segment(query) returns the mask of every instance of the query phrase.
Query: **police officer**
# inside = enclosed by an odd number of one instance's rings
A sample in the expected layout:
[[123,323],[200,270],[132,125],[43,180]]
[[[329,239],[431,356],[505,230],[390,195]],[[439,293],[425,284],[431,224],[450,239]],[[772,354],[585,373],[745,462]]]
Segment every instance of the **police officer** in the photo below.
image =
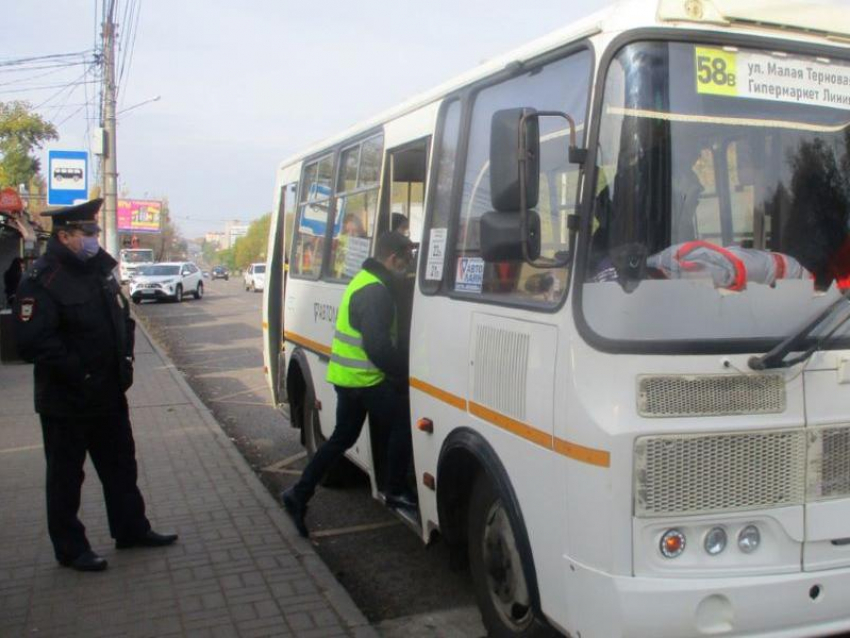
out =
[[296,484],[281,494],[283,504],[302,536],[309,536],[305,521],[307,504],[325,473],[358,439],[367,414],[374,431],[387,438],[387,460],[386,501],[391,507],[409,509],[417,506],[416,495],[405,486],[411,455],[411,445],[407,391],[408,372],[406,351],[399,343],[395,291],[404,277],[412,257],[412,242],[398,232],[388,232],[378,238],[375,257],[365,260],[362,269],[347,286],[338,311],[327,380],[334,385],[337,396],[336,423],[333,434],[315,453]]
[[102,484],[111,534],[118,549],[164,546],[173,543],[178,536],[155,533],[146,517],[144,500],[138,488],[135,450],[125,393],[132,383],[135,322],[130,318],[129,308],[112,273],[118,263],[98,245],[99,228],[95,219],[103,200],[99,199],[42,214],[53,218],[53,230],[45,253],[21,279],[15,306],[17,348],[24,359],[34,362],[35,409],[40,414],[47,468],[46,479],[48,529],[58,563],[80,571],[103,571],[108,562],[92,551],[78,516],[85,458],[88,451]]

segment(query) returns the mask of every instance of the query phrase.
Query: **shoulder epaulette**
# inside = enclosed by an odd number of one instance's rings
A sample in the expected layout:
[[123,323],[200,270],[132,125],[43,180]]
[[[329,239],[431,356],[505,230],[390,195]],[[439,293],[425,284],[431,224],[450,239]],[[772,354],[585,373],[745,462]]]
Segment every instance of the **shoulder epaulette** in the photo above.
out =
[[30,280],[37,281],[44,278],[44,276],[56,270],[57,265],[41,258],[33,264],[27,272],[27,275]]

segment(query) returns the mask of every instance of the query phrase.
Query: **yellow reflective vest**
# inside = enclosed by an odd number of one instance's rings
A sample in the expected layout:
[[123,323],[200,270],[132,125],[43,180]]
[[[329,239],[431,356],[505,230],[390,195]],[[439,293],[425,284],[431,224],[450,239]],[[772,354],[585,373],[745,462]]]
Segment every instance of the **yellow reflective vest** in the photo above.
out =
[[349,318],[349,308],[352,295],[366,286],[375,284],[384,285],[380,278],[364,269],[359,272],[348,285],[343,295],[336,321],[335,333],[332,344],[331,357],[326,377],[327,381],[337,386],[348,387],[369,387],[381,383],[385,378],[386,374],[370,361],[363,346],[362,334],[350,325]]

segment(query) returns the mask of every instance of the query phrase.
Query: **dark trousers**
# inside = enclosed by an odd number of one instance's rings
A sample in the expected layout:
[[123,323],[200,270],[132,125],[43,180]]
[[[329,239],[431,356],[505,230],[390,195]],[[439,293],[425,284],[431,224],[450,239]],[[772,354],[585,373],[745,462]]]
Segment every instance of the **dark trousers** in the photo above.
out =
[[145,515],[145,504],[137,485],[137,469],[134,441],[127,409],[109,415],[77,417],[59,417],[42,415],[41,419],[47,468],[46,477],[46,491],[48,530],[57,560],[72,560],[90,548],[83,525],[78,517],[84,473],[83,468],[88,451],[102,484],[110,531],[113,538],[130,539],[144,535],[151,527]]
[[319,448],[304,470],[299,480],[293,488],[295,496],[304,504],[313,496],[316,487],[328,469],[343,456],[345,452],[356,443],[368,414],[373,433],[387,438],[386,479],[385,487],[389,493],[397,493],[406,490],[406,478],[412,452],[412,446],[409,417],[409,397],[400,393],[389,382],[385,381],[377,385],[364,388],[353,388],[335,387],[337,395],[336,424],[331,437]]

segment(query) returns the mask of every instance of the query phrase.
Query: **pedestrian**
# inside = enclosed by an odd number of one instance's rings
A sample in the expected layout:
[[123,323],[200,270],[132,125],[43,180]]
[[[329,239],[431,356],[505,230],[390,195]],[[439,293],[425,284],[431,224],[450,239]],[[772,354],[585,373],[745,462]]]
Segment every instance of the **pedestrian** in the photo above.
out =
[[13,305],[17,289],[20,282],[23,270],[23,260],[19,257],[15,257],[8,268],[4,273],[4,289],[8,307]]
[[393,508],[414,509],[417,505],[416,495],[407,486],[406,482],[412,447],[409,418],[407,350],[399,345],[395,291],[399,280],[405,277],[412,255],[412,241],[398,233],[388,231],[377,239],[375,257],[364,260],[362,268],[346,287],[338,312],[327,379],[334,386],[337,395],[336,424],[332,435],[315,453],[296,484],[283,492],[281,496],[284,506],[302,536],[309,536],[305,520],[308,503],[323,475],[357,442],[367,414],[374,432],[387,439],[386,480],[383,484],[387,504]]
[[35,409],[40,415],[46,461],[47,527],[59,564],[80,571],[103,571],[108,562],[92,550],[78,516],[85,458],[88,452],[102,484],[110,531],[117,549],[171,545],[178,535],[154,533],[145,514],[145,503],[137,484],[137,468],[134,443],[125,393],[132,384],[135,323],[113,273],[118,263],[98,245],[99,228],[95,219],[103,200],[99,199],[42,214],[53,218],[53,230],[45,253],[21,279],[15,306],[17,348],[24,359],[34,363]]

